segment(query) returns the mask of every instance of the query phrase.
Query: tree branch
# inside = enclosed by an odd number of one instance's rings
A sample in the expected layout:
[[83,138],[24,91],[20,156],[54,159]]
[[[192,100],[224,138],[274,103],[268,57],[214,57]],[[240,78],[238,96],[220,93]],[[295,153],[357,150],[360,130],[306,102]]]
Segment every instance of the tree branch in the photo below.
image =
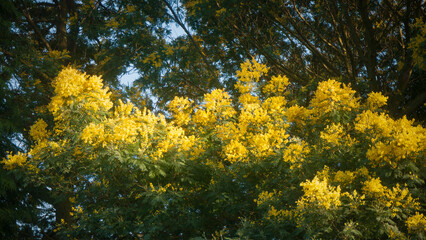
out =
[[416,110],[417,110],[419,106],[423,105],[426,101],[426,91],[425,91],[415,97],[403,110],[401,116],[406,115],[408,115],[412,113]]
[[177,14],[174,10],[173,8],[167,0],[162,0],[164,4],[165,4],[172,14],[174,16],[172,16],[175,21],[184,31],[191,41],[193,45],[197,50],[201,56],[204,62],[207,66],[207,68],[212,75],[216,77],[217,77],[217,74],[208,60],[205,53],[202,50],[199,45],[194,39],[192,35],[181,20],[180,19]]
[[271,17],[286,31],[289,32],[292,36],[296,38],[315,55],[319,58],[326,70],[335,75],[340,75],[339,71],[332,65],[322,53],[318,51],[318,49],[314,46],[309,41],[302,32],[297,25],[292,16],[289,12],[287,8],[285,8],[285,13],[288,18],[286,19],[291,22],[291,26],[293,27],[295,31],[291,30],[286,26],[279,21],[276,16]]
[[[341,57],[345,56],[344,55],[341,51],[340,49],[339,49],[331,43],[321,36],[321,35],[317,30],[317,29],[312,26],[303,16],[297,7],[294,1],[293,2],[293,6],[295,10],[298,15],[302,20],[304,24],[308,26],[310,30],[314,33],[316,37],[332,49]],[[340,42],[342,49],[343,47],[343,45],[341,41]],[[334,16],[332,16],[333,18],[334,21]],[[339,36],[339,40],[341,40],[340,38]]]
[[48,50],[48,51],[52,51],[52,49],[50,45],[43,35],[42,34],[40,30],[37,26],[32,19],[31,15],[27,12],[24,9],[23,14],[34,30],[37,35],[44,44]]

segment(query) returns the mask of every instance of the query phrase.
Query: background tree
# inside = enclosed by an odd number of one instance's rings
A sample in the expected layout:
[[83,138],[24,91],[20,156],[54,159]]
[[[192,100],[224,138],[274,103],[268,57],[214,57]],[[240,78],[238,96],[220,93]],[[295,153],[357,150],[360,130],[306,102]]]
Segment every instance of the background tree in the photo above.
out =
[[[284,74],[299,84],[296,89],[307,88],[307,94],[303,94],[304,105],[309,101],[314,86],[320,81],[332,77],[341,79],[342,82],[349,83],[363,96],[370,91],[379,91],[390,97],[388,109],[393,116],[407,115],[420,119],[424,119],[425,110],[423,104],[426,99],[426,92],[424,82],[424,69],[413,61],[413,50],[410,45],[421,31],[413,25],[417,19],[424,22],[424,5],[422,1],[297,1],[270,1],[266,2],[252,1],[190,1],[183,1],[188,13],[187,22],[201,39],[209,54],[215,55],[220,59],[227,59],[232,62],[229,66],[236,66],[246,58],[256,55],[262,58],[275,74]],[[424,38],[415,40],[424,43]],[[227,68],[231,73],[236,69]]]

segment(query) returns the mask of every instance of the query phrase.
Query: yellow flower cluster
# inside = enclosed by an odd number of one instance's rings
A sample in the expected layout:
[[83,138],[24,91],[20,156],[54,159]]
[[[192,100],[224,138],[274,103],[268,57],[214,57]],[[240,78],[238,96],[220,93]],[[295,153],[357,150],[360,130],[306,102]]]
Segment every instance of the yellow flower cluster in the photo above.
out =
[[381,136],[386,137],[390,137],[392,130],[391,123],[393,120],[389,118],[389,116],[384,113],[377,113],[367,110],[358,115],[355,120],[355,130],[362,133],[374,133],[373,140],[375,140]]
[[104,111],[108,111],[113,105],[110,98],[109,88],[103,88],[102,78],[95,76],[91,76],[89,77],[73,68],[68,67],[61,71],[57,77],[54,80],[52,84],[55,95],[48,107],[50,111],[54,116],[56,121],[64,120],[66,117],[66,112],[60,110],[65,107],[75,105],[91,112],[96,112],[100,110]]
[[311,101],[310,106],[316,114],[320,115],[336,110],[341,111],[339,110],[349,111],[359,108],[359,99],[355,95],[356,92],[346,85],[331,79],[330,80],[321,82],[319,84],[312,100]]
[[340,195],[344,198],[346,197],[350,200],[349,203],[349,207],[352,209],[358,209],[360,206],[365,205],[365,194],[360,194],[355,190],[351,191],[353,192],[344,192]]
[[423,235],[426,234],[426,217],[418,212],[417,211],[415,215],[408,218],[406,222],[406,224],[408,228],[409,233],[419,233]]
[[338,171],[334,173],[333,182],[338,184],[342,186],[347,186],[353,184],[356,178],[363,179],[370,178],[370,175],[368,169],[364,166],[360,168],[353,171],[344,171],[338,170]]
[[277,210],[274,206],[270,206],[269,210],[268,211],[266,219],[271,220],[271,219],[276,220],[285,219],[295,221],[297,222],[301,220],[301,217],[297,211],[293,210],[287,210],[283,209]]
[[221,112],[223,108],[230,107],[231,103],[230,97],[228,93],[221,89],[216,89],[211,92],[212,93],[205,94],[204,99],[205,103],[204,106],[211,111],[217,112]]
[[[201,126],[208,127],[214,125],[218,121],[229,120],[227,119],[233,118],[236,113],[235,109],[231,105],[231,100],[229,94],[224,91],[220,89],[216,89],[211,92],[204,95],[204,103],[196,107],[195,113],[192,118],[195,123]],[[180,117],[178,113],[175,117],[176,118]],[[190,119],[189,115],[187,118]],[[176,111],[173,112],[176,114]]]
[[308,118],[310,114],[310,110],[307,109],[303,107],[296,105],[290,107],[286,110],[285,115],[287,117],[287,121],[290,122],[296,123],[302,125],[306,124],[305,123],[305,120],[308,119]]
[[306,156],[310,151],[308,147],[307,143],[301,140],[297,140],[286,147],[283,151],[283,160],[291,164],[290,167],[291,169],[298,168],[299,168],[304,161],[304,160]]
[[139,110],[135,109],[135,114],[132,114],[133,104],[130,103],[124,104],[119,100],[119,105],[115,109],[113,118],[109,118],[97,124],[92,122],[84,128],[81,135],[81,139],[85,142],[95,145],[100,145],[105,146],[111,143],[119,142],[126,143],[134,143],[138,134],[141,129],[140,119],[137,118],[142,115]]
[[[275,154],[274,150],[281,149],[285,146],[289,135],[285,132],[288,125],[283,117],[285,110],[286,99],[282,96],[272,96],[262,101],[259,96],[257,96],[260,78],[267,74],[268,68],[254,60],[248,61],[241,65],[241,70],[236,74],[239,78],[236,87],[241,93],[237,103],[233,105],[229,94],[223,90],[217,89],[205,95],[201,104],[197,106],[192,110],[189,105],[189,101],[185,99],[176,98],[170,103],[169,107],[173,115],[174,121],[177,125],[192,125],[194,128],[193,134],[197,136],[197,139],[204,139],[204,134],[209,133],[213,133],[221,141],[223,145],[221,153],[225,160],[231,163],[240,162],[246,162],[250,158],[260,160],[273,154]],[[288,84],[288,79],[284,77],[274,77],[268,85],[271,91],[281,94],[285,89]],[[203,144],[196,143],[199,152],[205,152],[199,147],[203,148]]]
[[241,64],[241,70],[238,70],[236,73],[239,80],[237,84],[235,85],[236,89],[238,89],[241,94],[249,93],[253,91],[256,86],[256,83],[259,82],[260,78],[264,75],[266,75],[269,69],[263,64],[258,63],[254,58],[253,58],[251,62],[248,60],[245,62]]
[[362,190],[366,196],[370,196],[374,200],[379,202],[388,208],[392,209],[393,213],[392,214],[393,218],[399,212],[403,209],[409,208],[414,209],[419,209],[419,202],[415,199],[413,199],[408,189],[407,188],[401,189],[398,183],[394,188],[390,189],[382,185],[380,178],[372,178],[364,182]]
[[192,104],[190,100],[187,99],[189,98],[177,97],[177,96],[169,103],[168,107],[169,109],[173,114],[175,123],[179,125],[186,125],[190,121],[191,105]]
[[195,136],[186,136],[184,131],[182,128],[171,125],[167,125],[166,127],[166,131],[165,138],[161,139],[158,144],[158,146],[155,150],[151,155],[154,159],[155,160],[159,159],[159,158],[163,157],[163,154],[171,149],[176,148],[177,151],[186,151],[190,150],[193,145],[194,145],[196,141]]
[[231,163],[238,162],[247,162],[248,159],[247,158],[248,152],[246,148],[243,144],[236,140],[231,140],[229,144],[225,146],[224,151],[223,151],[227,160]]
[[304,195],[297,202],[297,209],[301,210],[315,206],[327,209],[339,207],[341,204],[340,198],[341,192],[340,186],[333,187],[328,184],[326,179],[320,180],[316,175],[312,181],[307,180],[306,182],[299,184],[303,187]]
[[372,178],[369,180],[364,182],[363,191],[367,194],[371,194],[375,196],[377,195],[380,196],[384,195],[387,188],[385,187],[381,184],[381,180],[378,178]]
[[268,113],[275,117],[273,118],[279,120],[279,116],[283,115],[285,113],[284,108],[286,101],[284,97],[282,96],[273,96],[275,97],[270,97],[265,100],[262,105],[262,107],[268,111]]
[[111,130],[106,138],[108,143],[109,142],[114,142],[133,143],[136,141],[136,137],[138,134],[139,127],[135,120],[131,117],[121,117],[116,119],[112,119],[106,122],[106,125],[110,127],[107,129]]
[[348,171],[337,171],[334,176],[334,182],[337,182],[343,185],[347,185],[352,183],[352,182],[356,177],[356,172]]
[[[71,68],[65,68],[58,76],[53,83],[56,93],[48,107],[55,117],[55,124],[54,131],[57,137],[69,128],[75,127],[69,125],[68,121],[63,121],[72,119],[69,113],[69,108],[79,111],[79,115],[94,116],[98,120],[90,122],[84,127],[80,134],[80,138],[83,142],[91,145],[104,147],[108,146],[116,149],[121,148],[128,144],[137,144],[139,147],[139,154],[145,157],[150,155],[154,161],[162,157],[164,153],[175,147],[179,151],[188,151],[196,141],[194,136],[187,136],[182,128],[173,125],[175,123],[167,123],[163,115],[156,116],[145,109],[143,113],[130,102],[123,103],[120,99],[113,111],[109,111],[112,107],[111,96],[107,88],[103,87],[101,78],[94,76],[87,76]],[[68,142],[60,142],[46,141],[49,134],[46,130],[47,125],[44,121],[40,120],[33,125],[30,131],[30,135],[38,142],[29,152],[34,160],[41,160],[40,156],[47,152],[50,154],[56,155],[60,153],[61,149],[65,149]],[[77,155],[75,151],[73,156],[77,158],[82,152],[80,151]],[[85,156],[92,159],[95,156]]]
[[[85,142],[97,146],[120,146],[120,144],[139,144],[139,153],[142,155],[147,155],[151,156],[153,160],[157,160],[163,157],[164,153],[173,148],[177,148],[180,151],[188,151],[195,142],[195,136],[186,136],[184,130],[180,127],[174,126],[173,123],[167,123],[163,115],[156,116],[146,109],[142,112],[130,103],[125,104],[120,101],[114,112],[114,117],[106,119],[99,123],[91,123],[84,128],[80,137]],[[152,148],[153,144],[156,144],[156,148]]]
[[248,104],[244,106],[244,107],[241,111],[240,115],[238,117],[239,122],[242,127],[242,128],[246,129],[250,126],[255,128],[257,129],[262,127],[266,123],[270,122],[271,120],[266,109],[262,108],[263,107],[259,104]]
[[29,133],[31,137],[34,141],[42,141],[47,139],[50,135],[50,134],[46,129],[48,125],[47,124],[43,119],[38,119],[31,127]]
[[207,126],[211,125],[215,123],[215,118],[213,114],[209,111],[208,111],[201,109],[197,109],[195,113],[192,117],[192,118],[194,122],[195,123],[201,126]]
[[105,145],[105,139],[104,135],[105,131],[104,129],[104,125],[100,124],[96,124],[92,122],[84,128],[83,132],[82,130],[81,139],[86,143],[88,143],[94,145],[102,144]]
[[388,99],[389,98],[384,96],[379,92],[371,92],[368,96],[366,104],[368,108],[369,109],[373,111],[380,107],[385,106]]
[[256,206],[260,206],[278,198],[282,193],[283,192],[278,192],[275,190],[272,192],[266,191],[262,191],[258,196],[258,198],[253,201],[258,205]]
[[227,122],[222,123],[224,124],[219,124],[215,126],[215,130],[214,132],[215,134],[220,140],[225,141],[229,141],[233,139],[242,139],[243,135],[246,133],[245,129],[241,129],[239,124],[237,124],[231,121]]
[[4,164],[4,168],[8,169],[9,170],[16,168],[17,166],[19,167],[23,167],[25,164],[27,160],[27,158],[26,154],[19,152],[16,154],[12,154],[12,152],[8,152],[8,153],[7,157],[3,159],[4,160],[0,162]]
[[268,82],[269,83],[262,88],[263,92],[267,94],[271,94],[283,95],[286,89],[289,84],[289,79],[285,76],[280,76],[274,76],[270,78],[272,79]]
[[426,150],[426,129],[420,126],[413,126],[414,121],[407,120],[405,116],[403,118],[396,120],[391,119],[388,115],[375,113],[368,110],[357,116],[355,125],[355,129],[360,132],[368,134],[372,142],[372,146],[367,153],[367,157],[373,165],[378,165],[382,163],[387,163],[393,167],[397,167],[397,163],[411,155],[415,155]]
[[354,141],[346,132],[343,125],[339,123],[336,124],[328,125],[327,125],[326,129],[320,133],[320,137],[326,142],[332,146],[337,146],[342,145],[341,143],[345,144],[349,146],[353,145]]
[[271,147],[269,141],[269,137],[271,137],[267,134],[255,134],[250,137],[249,142],[252,147],[252,152],[256,158],[264,157],[267,156],[271,155],[273,151]]
[[83,210],[81,206],[76,206],[78,207],[73,207],[71,208],[72,210],[70,213],[71,216],[74,216],[74,214],[82,214],[83,212]]
[[152,183],[150,183],[151,192],[162,193],[166,193],[169,188],[172,191],[181,191],[184,189],[180,187],[176,187],[169,183],[164,186],[158,186],[156,189]]

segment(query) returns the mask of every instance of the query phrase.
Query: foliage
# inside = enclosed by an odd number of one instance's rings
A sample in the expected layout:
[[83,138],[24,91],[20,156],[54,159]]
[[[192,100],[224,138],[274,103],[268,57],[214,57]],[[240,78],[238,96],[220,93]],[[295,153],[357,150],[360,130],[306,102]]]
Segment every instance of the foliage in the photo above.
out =
[[104,86],[100,77],[86,75],[72,68],[63,69],[53,82],[54,94],[47,108],[54,121],[39,119],[29,130],[33,143],[28,152],[11,154],[3,160],[4,167],[11,173],[23,175],[26,182],[48,190],[56,220],[47,231],[58,238],[179,239],[202,238],[305,239],[325,238],[365,239],[423,239],[426,233],[424,212],[425,196],[424,188],[425,172],[426,129],[405,118],[393,119],[382,109],[388,99],[380,93],[371,92],[364,102],[350,86],[331,79],[320,82],[307,106],[299,106],[288,98],[294,83],[284,76],[268,76],[269,68],[253,59],[244,63],[237,73],[236,96],[221,89],[215,89],[205,94],[202,101],[195,102],[183,97],[176,97],[169,105],[169,118],[137,107],[130,102],[112,101],[111,92]]
[[184,0],[188,23],[202,41],[207,55],[212,56],[223,63],[223,71],[233,74],[237,65],[254,55],[260,56],[269,67],[274,75],[284,74],[296,83],[293,87],[294,94],[303,104],[307,104],[306,100],[315,89],[318,83],[332,77],[348,84],[363,97],[372,91],[381,93],[389,98],[389,103],[386,107],[390,115],[400,117],[406,115],[410,118],[424,119],[425,109],[423,104],[426,100],[426,90],[423,83],[424,75],[424,18],[425,6],[421,0],[386,1],[370,0],[352,1],[348,0],[330,1],[297,1],[291,0],[262,1],[250,0],[246,1],[220,0],[215,1],[195,0]]

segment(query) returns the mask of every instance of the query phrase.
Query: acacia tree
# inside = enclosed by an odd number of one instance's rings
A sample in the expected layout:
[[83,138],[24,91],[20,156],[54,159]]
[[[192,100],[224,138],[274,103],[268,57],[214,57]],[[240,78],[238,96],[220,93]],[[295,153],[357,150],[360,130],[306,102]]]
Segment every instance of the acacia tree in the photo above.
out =
[[[336,2],[268,2],[265,6],[253,1],[246,1],[240,6],[231,1],[185,1],[187,20],[196,32],[186,31],[187,36],[169,42],[164,24],[173,21],[185,28],[184,11],[170,1],[61,1],[50,2],[24,1],[1,1],[1,67],[3,100],[0,105],[3,156],[6,150],[28,152],[25,147],[18,149],[16,138],[31,147],[30,154],[10,154],[4,161],[8,175],[1,179],[2,210],[13,216],[15,209],[29,209],[35,213],[37,204],[51,203],[55,208],[44,208],[38,219],[46,220],[47,224],[36,223],[47,235],[108,238],[123,237],[168,238],[172,236],[186,238],[208,234],[272,238],[281,237],[322,236],[326,233],[334,236],[378,238],[391,235],[422,237],[423,209],[417,205],[424,203],[423,181],[424,131],[405,119],[393,120],[376,107],[386,102],[381,94],[369,95],[371,90],[380,91],[389,96],[388,110],[393,115],[423,116],[420,105],[424,100],[424,89],[421,81],[424,74],[424,21],[414,19],[423,15],[419,1],[390,2],[386,1]],[[116,103],[117,111],[109,107],[119,97],[114,90],[111,99],[98,80],[67,70],[51,85],[53,77],[68,63],[90,73],[102,74],[110,87],[115,88],[118,76],[131,64],[143,74],[129,98],[139,107],[146,106],[145,89],[160,97],[159,106],[164,106],[176,95],[190,99],[178,98],[170,103],[173,123],[126,104]],[[218,80],[218,69],[232,77],[239,63],[251,55],[257,55],[271,66],[269,73],[287,75],[293,83],[289,85],[284,77],[260,79],[267,69],[257,64],[244,66],[237,78]],[[333,81],[320,83],[330,77],[336,77],[358,91],[358,96],[348,87]],[[17,229],[16,218],[3,219],[11,226]],[[45,120],[37,121],[31,131],[24,131],[40,116]],[[229,92],[208,89],[220,88],[223,82]],[[81,83],[85,90],[73,85],[73,81]],[[169,220],[181,219],[181,226]],[[332,226],[309,224],[316,221]],[[372,125],[361,127],[364,119]],[[401,179],[410,179],[406,188]],[[366,172],[361,166],[371,162]],[[323,89],[334,89],[336,93],[328,92]],[[372,206],[378,212],[369,212]],[[311,197],[319,194],[325,198]]]
[[[364,98],[369,91],[379,91],[389,98],[388,109],[393,116],[407,115],[424,120],[424,103],[426,99],[426,91],[423,84],[424,68],[413,60],[414,52],[410,44],[416,42],[424,47],[424,34],[416,23],[418,20],[424,27],[424,6],[422,1],[344,1],[269,1],[265,2],[253,1],[196,1],[188,0],[183,2],[188,14],[187,20],[211,55],[216,55],[218,59],[227,59],[231,64],[230,73],[236,71],[232,67],[253,55],[261,56],[275,74],[285,74],[293,81],[299,83],[298,89],[305,88],[301,95],[304,105],[308,103],[313,90],[318,83],[330,77],[338,78],[361,93]],[[424,50],[416,50],[424,57]]]
[[[0,5],[1,31],[0,44],[1,78],[0,82],[2,100],[0,106],[1,158],[5,157],[8,151],[23,151],[32,143],[27,131],[37,117],[45,115],[48,111],[45,107],[52,96],[51,82],[63,67],[67,65],[72,65],[91,73],[102,74],[110,86],[117,88],[118,84],[117,76],[125,72],[131,61],[139,61],[159,48],[163,48],[165,30],[161,25],[169,20],[164,15],[164,6],[153,1],[76,1],[72,0],[50,1],[28,1],[2,1]],[[3,211],[13,213],[16,202],[8,197],[14,195],[20,198],[19,202],[33,206],[32,212],[38,212],[34,207],[42,201],[51,203],[56,202],[47,194],[35,194],[42,191],[35,186],[23,186],[18,176],[12,174],[1,179]],[[14,218],[5,218],[6,225],[17,226]],[[16,212],[15,217],[26,215]],[[37,199],[30,204],[27,199]],[[24,222],[32,221],[26,216]],[[144,65],[152,66],[149,61]],[[135,52],[141,53],[135,56]]]
[[199,44],[194,36],[191,42],[183,37],[175,40],[170,35],[169,23],[180,21],[173,11],[173,6],[167,1],[152,0],[142,1],[76,1],[72,0],[48,1],[7,1],[1,2],[1,39],[0,54],[2,82],[1,86],[6,100],[1,106],[6,113],[2,120],[12,119],[11,124],[3,127],[5,133],[2,142],[11,144],[12,135],[16,133],[24,134],[23,141],[28,137],[22,129],[27,128],[35,121],[34,116],[24,114],[31,113],[34,108],[43,111],[40,107],[47,104],[52,94],[50,83],[63,66],[71,65],[91,74],[102,75],[111,87],[118,89],[118,77],[131,67],[137,70],[141,76],[135,88],[128,92],[134,99],[139,98],[141,102],[150,102],[149,96],[155,95],[160,98],[159,106],[163,108],[171,96],[193,94],[194,99],[205,93],[206,89],[219,85],[217,72],[202,62],[207,56],[197,51]]
[[253,60],[241,65],[236,86],[239,96],[234,97],[220,88],[204,95],[203,101],[197,103],[183,97],[176,97],[169,105],[171,120],[136,107],[130,102],[111,102],[111,94],[99,77],[85,75],[71,68],[64,69],[53,83],[55,94],[47,108],[54,119],[51,125],[40,119],[29,130],[34,143],[28,153],[11,154],[2,162],[8,170],[26,175],[26,181],[45,186],[53,196],[67,200],[69,207],[61,216],[56,210],[57,225],[51,226],[57,237],[96,238],[141,238],[145,239],[206,237],[302,239],[323,238],[424,238],[426,222],[424,214],[425,194],[424,190],[425,168],[426,133],[424,128],[405,118],[393,119],[380,108],[386,104],[387,97],[372,91],[364,102],[356,92],[346,85],[334,80],[320,82],[308,106],[303,107],[286,100],[293,83],[285,76],[267,76],[269,68]]

